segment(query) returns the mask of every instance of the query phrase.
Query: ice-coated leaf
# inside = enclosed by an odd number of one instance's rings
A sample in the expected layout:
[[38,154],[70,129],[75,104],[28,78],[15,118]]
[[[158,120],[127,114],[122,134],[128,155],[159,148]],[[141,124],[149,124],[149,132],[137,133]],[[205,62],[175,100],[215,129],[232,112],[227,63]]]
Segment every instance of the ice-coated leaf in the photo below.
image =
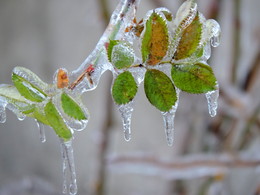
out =
[[47,119],[50,125],[54,130],[58,136],[66,141],[66,140],[70,140],[72,138],[72,134],[71,132],[66,125],[63,119],[57,110],[54,104],[50,101],[49,101],[44,108],[44,111]]
[[68,95],[66,93],[62,93],[61,98],[62,107],[65,113],[69,116],[75,119],[79,120],[83,120],[87,119],[83,111],[79,105]]
[[35,106],[28,103],[26,99],[22,96],[20,94],[15,87],[10,85],[6,85],[2,84],[1,86],[0,84],[0,97],[3,97],[9,103],[15,106],[21,113],[25,114],[29,114],[33,112],[35,107]]
[[180,40],[175,53],[174,55],[174,59],[176,60],[180,60],[191,56],[197,49],[200,43],[201,38],[202,34],[202,24],[200,21],[199,15],[197,14],[192,23],[186,28],[185,28],[183,32]]
[[120,105],[130,103],[128,102],[132,101],[136,94],[138,88],[134,78],[130,72],[128,71],[127,71],[118,75],[114,82],[112,89],[112,95],[115,102]]
[[213,72],[212,68],[210,66],[200,63],[193,65],[173,65],[171,73],[173,81],[177,88],[178,88],[183,91],[190,93],[197,93],[195,94],[201,93],[205,93],[209,91],[212,91],[216,89],[216,79]]
[[119,40],[110,40],[109,44],[108,45],[107,51],[108,59],[111,63],[112,61],[112,53],[113,47],[119,43]]
[[195,0],[187,0],[181,5],[177,12],[176,17],[174,21],[176,26],[178,26],[177,31],[185,29],[193,20],[196,15],[197,11],[197,3],[196,5]]
[[146,95],[151,104],[153,105],[161,111],[165,112],[170,110],[173,106],[177,100],[177,97],[174,85],[168,76],[162,72],[158,70],[154,69],[151,69],[146,71],[144,82],[144,87]]
[[19,76],[23,78],[29,82],[37,88],[41,90],[46,89],[48,86],[48,84],[44,82],[34,73],[28,69],[23,67],[16,67],[13,69],[13,73],[18,75]]
[[50,125],[50,124],[47,118],[46,117],[46,116],[42,107],[35,106],[34,112],[28,115],[30,117],[34,118],[39,122],[43,124],[51,126]]
[[45,99],[47,95],[39,88],[36,85],[32,84],[32,82],[21,76],[20,76],[14,72],[13,72],[12,76],[12,80],[15,86],[22,96],[31,101],[36,102],[41,102]]
[[129,43],[121,41],[120,41],[115,45],[113,46],[111,56],[111,63],[118,69],[127,68],[131,66],[134,62],[135,57],[133,48],[132,47]]
[[143,62],[149,65],[155,65],[159,63],[164,57],[167,53],[169,44],[169,35],[168,28],[166,22],[158,13],[155,12],[154,11],[146,22],[145,27],[145,31],[143,35],[141,48],[142,58]]

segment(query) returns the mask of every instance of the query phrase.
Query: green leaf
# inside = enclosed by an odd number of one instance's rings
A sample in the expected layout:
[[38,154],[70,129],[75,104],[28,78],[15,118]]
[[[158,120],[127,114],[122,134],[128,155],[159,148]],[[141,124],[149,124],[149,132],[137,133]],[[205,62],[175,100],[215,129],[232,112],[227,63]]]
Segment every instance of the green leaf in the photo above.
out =
[[161,111],[169,111],[175,103],[177,101],[177,97],[174,85],[168,76],[162,72],[158,70],[154,69],[151,69],[146,71],[144,82],[144,87],[146,95],[151,104],[153,105]]
[[13,72],[12,76],[12,80],[15,86],[22,96],[31,101],[36,102],[42,102],[46,97],[47,96],[40,87],[44,88],[45,87],[48,85],[46,84],[39,79],[39,77],[29,70],[21,67],[16,67]]
[[180,40],[178,46],[174,55],[174,59],[177,60],[179,60],[190,57],[197,49],[199,46],[202,35],[202,24],[199,17],[199,14],[197,14],[192,23],[186,28],[185,28],[183,32]]
[[159,63],[164,57],[167,53],[169,44],[169,35],[168,28],[166,22],[158,13],[155,12],[154,11],[146,22],[145,27],[145,31],[143,36],[141,48],[142,58],[143,62],[149,65],[155,65]]
[[83,120],[87,119],[85,115],[85,114],[81,108],[70,96],[65,93],[62,93],[61,98],[62,107],[65,113],[69,116],[75,119],[79,120]]
[[26,99],[22,96],[20,94],[15,87],[10,85],[6,85],[2,84],[1,86],[0,84],[0,97],[4,98],[7,102],[15,106],[18,110],[24,114],[29,114],[33,112],[35,107],[35,106],[33,103],[32,105],[28,103]]
[[27,116],[34,118],[38,121],[46,125],[51,126],[47,118],[46,117],[45,112],[44,114],[44,109],[41,107],[35,106],[34,112]]
[[193,65],[174,65],[172,66],[172,70],[171,72],[172,78],[176,87],[183,91],[190,93],[197,93],[195,94],[201,93],[205,93],[209,91],[215,90],[216,83],[216,79],[212,70],[210,66],[200,63]]
[[43,109],[37,106],[38,105],[28,103],[28,101],[22,96],[20,94],[14,86],[8,85],[0,85],[0,97],[4,98],[9,104],[11,104],[18,110],[22,113],[29,117],[37,119],[40,122],[44,124],[49,125],[49,124],[42,110]]
[[130,44],[129,44],[125,42],[120,41],[115,45],[114,46],[112,50],[111,57],[111,62],[115,67],[119,69],[126,68],[130,67],[134,62],[134,57],[135,59],[134,52],[134,51]]
[[47,119],[50,125],[54,130],[59,137],[64,139],[66,141],[70,140],[72,138],[72,134],[71,132],[66,125],[63,119],[60,115],[55,106],[51,101],[49,101],[44,108],[44,111]]
[[112,51],[114,46],[118,44],[119,40],[110,40],[107,50],[108,59],[111,63],[112,61]]
[[127,71],[118,75],[118,76],[115,80],[112,89],[112,95],[115,102],[120,105],[130,103],[128,102],[132,101],[135,96],[137,92],[137,88],[138,88],[133,76],[132,75],[129,71]]

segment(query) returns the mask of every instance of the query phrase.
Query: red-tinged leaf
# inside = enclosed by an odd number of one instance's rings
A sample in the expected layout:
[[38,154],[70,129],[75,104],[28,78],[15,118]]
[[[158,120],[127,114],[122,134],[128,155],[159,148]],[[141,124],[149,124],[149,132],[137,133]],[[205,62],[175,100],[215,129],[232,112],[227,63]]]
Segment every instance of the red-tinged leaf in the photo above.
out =
[[151,66],[158,64],[164,57],[167,53],[169,44],[169,34],[167,24],[165,20],[157,13],[155,12],[154,11],[146,22],[145,27],[145,31],[143,35],[142,44],[141,49],[143,62],[147,64],[148,65],[153,65]]

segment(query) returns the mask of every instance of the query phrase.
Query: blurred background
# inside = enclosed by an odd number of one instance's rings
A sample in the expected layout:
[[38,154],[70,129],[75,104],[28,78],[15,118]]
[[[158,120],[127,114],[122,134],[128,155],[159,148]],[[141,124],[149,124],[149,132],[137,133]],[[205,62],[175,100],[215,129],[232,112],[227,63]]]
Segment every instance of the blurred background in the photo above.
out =
[[[146,195],[150,194],[169,195],[195,195],[199,194],[220,195],[260,195],[260,189],[260,23],[260,0],[198,0],[199,10],[208,18],[215,18],[222,27],[221,46],[214,48],[210,61],[220,85],[220,94],[218,114],[213,119],[208,115],[206,96],[181,93],[179,106],[175,120],[175,141],[173,147],[168,147],[165,138],[162,116],[145,98],[143,86],[139,88],[132,120],[132,140],[128,142],[124,141],[120,115],[112,102],[110,92],[111,72],[105,72],[96,90],[86,93],[83,101],[89,110],[91,117],[87,128],[81,132],[76,132],[73,144],[79,191],[79,195]],[[43,0],[0,0],[0,83],[11,84],[11,71],[16,66],[23,66],[30,69],[48,83],[52,82],[54,73],[60,66],[72,71],[76,69],[92,50],[101,36],[108,22],[108,18],[119,1],[112,0]],[[62,165],[59,141],[51,128],[46,128],[47,141],[43,145],[40,141],[38,129],[33,119],[26,119],[21,123],[12,112],[7,111],[7,122],[0,125],[0,195],[61,195],[62,185]],[[142,19],[148,10],[163,6],[169,8],[174,14],[183,1],[179,0],[170,1],[160,0],[141,0],[137,18]]]

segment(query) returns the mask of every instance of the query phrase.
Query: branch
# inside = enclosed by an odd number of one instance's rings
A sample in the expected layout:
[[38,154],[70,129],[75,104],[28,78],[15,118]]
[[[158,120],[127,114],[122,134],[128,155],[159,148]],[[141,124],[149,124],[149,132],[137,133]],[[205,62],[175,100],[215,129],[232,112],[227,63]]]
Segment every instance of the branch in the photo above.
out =
[[214,155],[204,154],[201,155],[191,155],[183,157],[179,157],[172,161],[168,161],[151,156],[137,155],[132,155],[118,156],[110,157],[107,162],[109,167],[112,171],[116,171],[120,173],[134,173],[148,175],[158,175],[164,178],[169,179],[190,179],[203,177],[210,176],[214,176],[225,175],[229,173],[232,168],[255,168],[260,166],[260,157],[248,158],[242,155],[234,156],[227,154],[216,154]]
[[132,22],[136,15],[136,11],[140,0],[121,0],[117,7],[111,16],[110,21],[105,31],[97,44],[95,48],[92,52],[78,68],[71,73],[70,77],[70,81],[73,81],[71,85],[73,89],[83,81],[84,81],[84,75],[88,73],[87,71],[89,67],[93,66],[95,70],[93,74],[93,80],[86,79],[86,83],[80,87],[79,91],[83,92],[95,89],[100,78],[103,73],[107,70],[111,68],[109,63],[107,59],[106,50],[106,45],[110,39],[122,39],[124,35],[125,30]]

